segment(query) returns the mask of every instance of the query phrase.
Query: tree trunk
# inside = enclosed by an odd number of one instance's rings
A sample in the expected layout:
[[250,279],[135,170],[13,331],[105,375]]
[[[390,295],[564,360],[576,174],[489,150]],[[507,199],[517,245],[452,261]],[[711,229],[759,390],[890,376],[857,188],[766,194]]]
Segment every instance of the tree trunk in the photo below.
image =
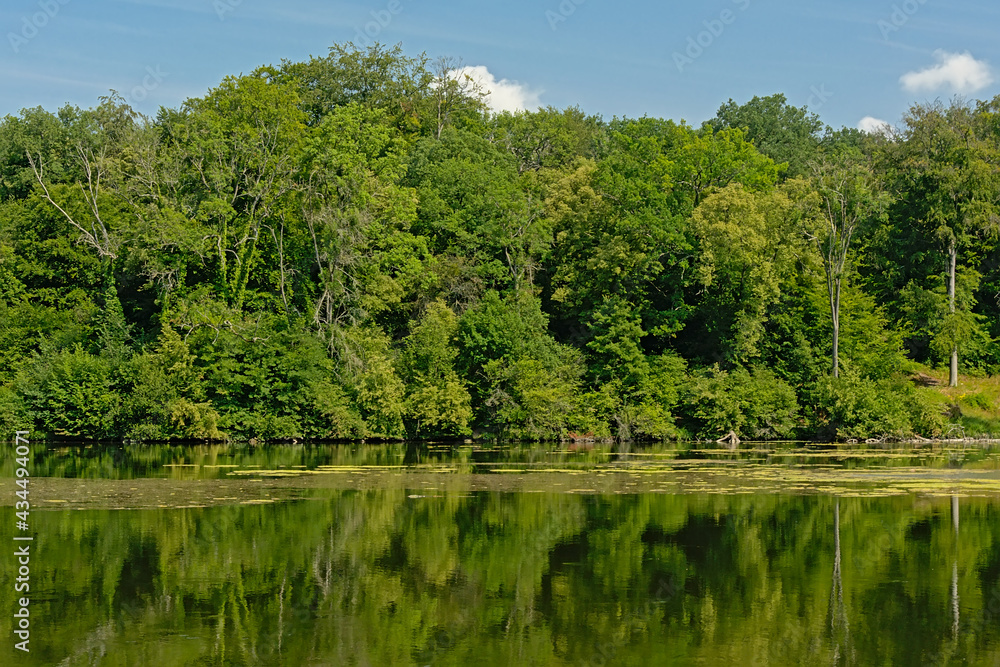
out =
[[833,327],[832,358],[832,373],[835,378],[839,378],[839,318],[841,291],[840,278],[836,279],[835,293],[831,295],[831,308]]
[[740,439],[734,431],[730,430],[728,434],[715,442],[718,444],[724,444],[730,449],[737,449],[741,443]]
[[[949,278],[948,287],[949,309],[951,314],[954,315],[956,308],[955,290],[956,276],[957,249],[953,240],[949,246]],[[958,387],[958,351],[957,342],[953,342],[950,361],[949,387]]]

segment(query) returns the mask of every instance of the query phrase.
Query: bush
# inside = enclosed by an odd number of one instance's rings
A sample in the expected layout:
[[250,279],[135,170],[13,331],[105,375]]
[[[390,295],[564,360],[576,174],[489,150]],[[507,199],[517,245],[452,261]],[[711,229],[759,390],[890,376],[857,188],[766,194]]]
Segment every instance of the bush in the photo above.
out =
[[558,438],[567,431],[569,415],[578,399],[584,359],[577,351],[556,342],[547,332],[548,320],[542,311],[539,299],[527,291],[502,296],[490,290],[475,307],[462,315],[458,331],[459,352],[454,367],[468,382],[475,413],[474,425],[507,438],[540,440]]
[[307,391],[312,400],[310,436],[325,439],[358,439],[366,437],[391,437],[380,431],[372,432],[370,422],[366,423],[352,404],[346,392],[339,386],[325,379],[309,384]]
[[192,388],[178,393],[196,405],[209,405],[219,413],[218,427],[234,440],[285,440],[299,438],[359,438],[367,435],[356,408],[351,405],[344,387],[338,380],[334,363],[330,360],[322,341],[299,326],[288,325],[276,319],[270,321],[264,320],[253,331],[253,338],[223,331],[216,335],[203,330],[191,335],[190,351],[195,360],[181,365],[175,373],[179,377],[190,371],[194,374],[188,381]]
[[578,395],[576,399],[573,411],[567,415],[567,426],[569,431],[582,434],[588,434],[593,437],[602,439],[611,437],[610,423],[618,406],[617,383],[608,383],[603,385],[597,390],[588,391]]
[[220,440],[225,439],[225,434],[218,430],[219,416],[210,403],[195,403],[183,398],[178,398],[171,401],[167,407],[170,424],[174,431],[183,438],[201,440]]
[[25,371],[24,396],[29,412],[40,429],[50,435],[89,439],[103,439],[115,436],[122,400],[117,390],[117,370],[107,358],[90,354],[77,347],[73,350],[59,352],[47,358],[41,358]]
[[738,369],[730,373],[716,367],[691,378],[683,393],[681,409],[686,429],[697,439],[717,439],[732,430],[741,438],[766,440],[792,437],[798,420],[799,409],[794,390],[770,371]]
[[896,379],[870,380],[850,373],[839,378],[825,377],[818,381],[812,394],[812,403],[815,407],[813,423],[817,437],[825,439],[907,438],[918,432],[930,437],[939,434],[945,422],[930,397],[917,391],[907,382]]
[[539,360],[524,358],[514,363],[508,363],[506,359],[495,360],[487,363],[484,371],[488,385],[492,390],[484,404],[493,411],[493,421],[506,436],[515,439],[545,440],[557,438],[565,433],[567,416],[573,407],[576,384],[551,372]]
[[[405,387],[395,367],[395,358],[389,337],[376,327],[355,327],[344,331],[345,348],[349,351],[351,363],[346,363],[343,374],[348,395],[333,400],[331,391],[319,392],[328,396],[321,401],[323,415],[329,415],[331,426],[341,434],[335,437],[351,437],[351,432],[358,431],[358,437],[369,437],[386,439],[399,438],[405,434],[403,422]],[[356,411],[364,421],[357,426],[354,422]]]
[[626,432],[633,438],[659,440],[676,439],[681,435],[675,423],[674,412],[680,397],[679,390],[683,382],[687,364],[682,358],[669,352],[655,356],[645,357],[641,372],[637,374],[639,381],[629,394],[627,403],[615,415],[620,435]]
[[413,326],[411,333],[404,342],[403,366],[407,371],[407,395],[405,401],[405,414],[409,432],[418,437],[466,435],[472,433],[469,424],[473,417],[471,398],[465,382],[455,371],[455,361],[458,354],[456,343],[459,324],[457,315],[441,300],[430,303],[423,318]]
[[4,442],[13,437],[16,431],[29,429],[30,424],[22,402],[14,390],[5,386],[0,386],[0,442]]
[[911,425],[914,432],[928,438],[940,436],[945,432],[947,421],[941,408],[940,400],[933,390],[912,388],[907,384],[907,406],[911,416]]

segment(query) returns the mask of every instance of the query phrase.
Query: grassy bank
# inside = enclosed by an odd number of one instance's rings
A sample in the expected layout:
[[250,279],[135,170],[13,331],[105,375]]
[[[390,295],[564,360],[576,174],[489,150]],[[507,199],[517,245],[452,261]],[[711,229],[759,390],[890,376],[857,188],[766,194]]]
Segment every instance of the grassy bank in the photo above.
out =
[[[948,369],[934,369],[921,366],[919,372],[937,381],[937,385],[917,388],[932,403],[939,406],[942,413],[946,414],[948,422],[960,427],[966,437],[981,438],[1000,438],[1000,376],[987,376],[960,375],[958,387],[948,387]],[[958,428],[951,434],[959,435]]]

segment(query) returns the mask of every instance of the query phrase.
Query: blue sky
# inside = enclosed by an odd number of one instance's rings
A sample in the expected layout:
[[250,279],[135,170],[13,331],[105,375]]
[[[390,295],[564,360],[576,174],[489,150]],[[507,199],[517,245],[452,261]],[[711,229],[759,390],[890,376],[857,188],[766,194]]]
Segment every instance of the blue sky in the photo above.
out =
[[609,2],[605,0],[512,0],[475,3],[422,0],[360,0],[353,2],[234,0],[5,0],[0,11],[0,116],[36,105],[53,110],[67,103],[89,108],[111,88],[123,94],[138,111],[154,114],[159,106],[177,107],[187,98],[201,95],[227,75],[245,73],[260,65],[324,54],[331,43],[351,40],[401,44],[407,53],[459,58],[495,91],[495,106],[576,105],[604,117],[656,115],[697,125],[713,116],[721,103],[781,92],[796,106],[807,105],[831,126],[856,126],[866,116],[896,124],[910,104],[957,95],[989,100],[1000,92],[1000,7],[985,2],[910,0],[821,2],[817,0],[712,0],[708,2]]

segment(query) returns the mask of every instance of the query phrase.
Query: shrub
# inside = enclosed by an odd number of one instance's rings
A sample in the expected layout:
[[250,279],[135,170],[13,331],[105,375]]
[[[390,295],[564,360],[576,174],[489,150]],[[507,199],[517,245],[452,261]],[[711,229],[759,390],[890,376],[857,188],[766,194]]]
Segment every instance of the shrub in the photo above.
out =
[[907,406],[911,416],[912,430],[916,433],[928,438],[940,436],[944,433],[947,422],[944,415],[939,398],[932,390],[907,387]]
[[30,413],[39,427],[50,435],[89,439],[104,439],[115,436],[122,400],[116,386],[116,368],[107,358],[89,354],[77,346],[74,350],[59,352],[50,357],[40,359],[31,367],[26,369],[24,395]]
[[0,386],[0,443],[8,438],[13,438],[15,431],[28,429],[30,424],[22,402],[14,390],[5,386]]
[[818,381],[813,392],[812,404],[815,408],[813,419],[817,436],[828,439],[904,438],[912,435],[916,427],[931,434],[941,430],[941,419],[934,416],[935,408],[905,382],[891,379],[875,380],[859,377],[854,374],[846,374],[840,378],[824,377]]
[[738,369],[730,373],[716,367],[690,378],[683,394],[681,408],[686,428],[695,437],[700,439],[721,437],[731,430],[743,439],[774,439],[791,437],[798,419],[799,409],[794,390],[770,371]]
[[[346,363],[342,372],[348,393],[343,400],[324,399],[322,412],[330,417],[331,426],[342,434],[335,437],[348,437],[353,430],[360,429],[359,437],[387,438],[401,438],[405,433],[403,422],[405,387],[395,367],[394,356],[389,337],[376,327],[356,327],[345,330],[344,337],[352,363]],[[353,422],[354,418],[348,413],[346,403],[351,403],[350,412],[357,411],[364,422],[356,427]],[[332,395],[328,390],[322,394]]]
[[495,360],[487,363],[484,370],[488,385],[492,391],[484,403],[493,411],[494,421],[507,436],[516,439],[542,440],[556,438],[566,431],[567,416],[573,406],[576,384],[548,370],[542,362],[529,358],[524,358],[514,363],[508,363],[506,359]]
[[171,401],[167,408],[170,425],[177,434],[184,438],[200,440],[220,440],[225,439],[225,434],[218,430],[220,416],[209,403],[195,403],[184,398],[178,398]]

